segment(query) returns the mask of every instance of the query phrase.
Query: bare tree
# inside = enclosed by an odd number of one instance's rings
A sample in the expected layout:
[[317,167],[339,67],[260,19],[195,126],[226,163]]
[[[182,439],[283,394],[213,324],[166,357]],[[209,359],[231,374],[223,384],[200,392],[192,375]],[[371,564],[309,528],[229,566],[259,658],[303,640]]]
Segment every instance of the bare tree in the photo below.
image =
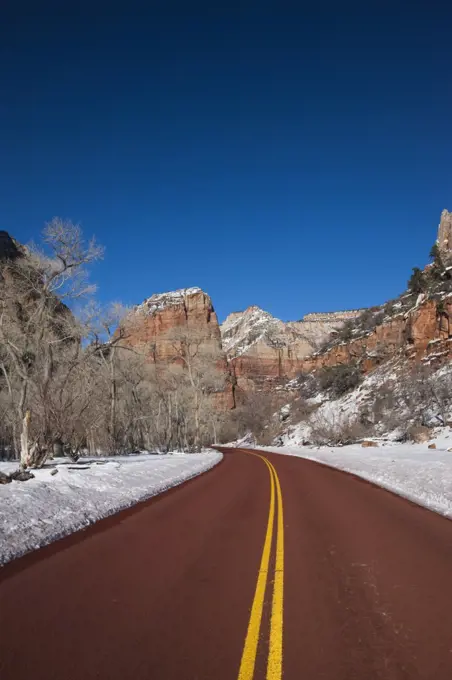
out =
[[[60,371],[64,354],[71,354],[70,347],[74,347],[72,365],[83,337],[83,331],[67,305],[93,292],[94,288],[87,283],[87,266],[102,256],[102,249],[93,241],[85,245],[79,226],[56,218],[44,228],[43,241],[49,254],[32,247],[23,257],[4,263],[1,273],[0,290],[0,324],[1,368],[15,415],[15,440],[20,439],[20,463],[22,468],[40,464],[51,444],[50,418],[47,406],[56,377]],[[36,403],[40,404],[44,421],[31,442],[32,430],[37,409]]]
[[172,330],[168,337],[172,344],[174,355],[174,363],[184,370],[180,372],[179,391],[189,407],[193,415],[194,426],[193,449],[199,450],[207,413],[211,411],[211,402],[213,394],[224,389],[225,385],[224,372],[221,365],[222,359],[219,349],[214,342],[206,338],[205,334],[200,330],[184,326]]

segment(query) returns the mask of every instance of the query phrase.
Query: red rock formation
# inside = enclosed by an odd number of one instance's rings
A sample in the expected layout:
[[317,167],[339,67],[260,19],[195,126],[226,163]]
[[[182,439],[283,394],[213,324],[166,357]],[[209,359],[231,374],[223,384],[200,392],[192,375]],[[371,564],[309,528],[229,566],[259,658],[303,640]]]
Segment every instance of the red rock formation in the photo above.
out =
[[173,362],[180,363],[180,349],[184,336],[190,336],[198,346],[198,354],[215,364],[219,372],[224,374],[227,386],[226,391],[216,395],[215,400],[220,408],[231,408],[233,404],[232,382],[226,358],[221,346],[221,337],[218,321],[210,297],[199,288],[189,288],[167,293],[154,295],[135,308],[129,316],[121,324],[125,334],[125,342],[131,346],[139,348],[146,353],[150,361],[166,366]]
[[150,359],[154,361],[170,361],[176,357],[177,353],[175,346],[175,329],[183,329],[192,331],[201,337],[202,350],[222,354],[220,333],[218,321],[210,297],[198,288],[189,288],[167,293],[154,295],[135,308],[123,325],[127,332],[128,342],[131,346],[145,346],[148,350]]

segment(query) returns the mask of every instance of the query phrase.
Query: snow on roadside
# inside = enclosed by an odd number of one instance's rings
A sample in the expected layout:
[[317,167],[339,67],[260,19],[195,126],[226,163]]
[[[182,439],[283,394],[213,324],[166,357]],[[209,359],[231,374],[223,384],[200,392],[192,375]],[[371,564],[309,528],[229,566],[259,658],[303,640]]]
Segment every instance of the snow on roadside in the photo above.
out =
[[438,449],[428,449],[427,444],[400,444],[388,442],[376,448],[362,448],[360,444],[341,447],[304,447],[284,446],[276,448],[268,447],[259,447],[269,451],[296,456],[324,463],[359,476],[429,509],[452,519],[452,453],[446,450],[452,446],[452,435],[446,428],[434,441]]
[[[181,455],[154,455],[146,454],[100,459],[80,460],[77,465],[68,463],[67,459],[57,459],[43,469],[33,471],[36,478],[26,482],[14,482],[0,486],[0,565],[119,511],[162,492],[212,468],[222,459],[222,454],[213,451],[199,454]],[[17,468],[17,463],[0,463],[0,471],[8,473]],[[57,474],[52,476],[51,471],[57,469]]]

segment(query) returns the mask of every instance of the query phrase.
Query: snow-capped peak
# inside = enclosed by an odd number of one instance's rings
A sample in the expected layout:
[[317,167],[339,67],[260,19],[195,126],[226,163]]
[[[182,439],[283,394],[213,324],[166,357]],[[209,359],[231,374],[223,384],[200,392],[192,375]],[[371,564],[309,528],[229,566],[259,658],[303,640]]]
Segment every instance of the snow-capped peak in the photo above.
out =
[[157,293],[146,299],[139,305],[135,306],[135,311],[150,314],[160,311],[166,307],[179,305],[186,298],[203,292],[200,287],[191,287],[163,293]]
[[236,357],[242,354],[252,345],[262,340],[274,346],[277,344],[288,344],[284,337],[285,333],[285,324],[280,320],[274,317],[269,313],[256,306],[251,306],[242,312],[235,312],[229,315],[221,326],[222,344],[224,350],[230,358]]

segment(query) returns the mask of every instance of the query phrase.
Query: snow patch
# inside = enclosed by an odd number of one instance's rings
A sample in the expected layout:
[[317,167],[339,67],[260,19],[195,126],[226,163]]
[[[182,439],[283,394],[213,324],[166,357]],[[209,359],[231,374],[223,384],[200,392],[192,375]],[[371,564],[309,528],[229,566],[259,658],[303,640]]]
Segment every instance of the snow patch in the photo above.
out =
[[[119,511],[145,500],[212,468],[223,458],[221,453],[214,451],[197,454],[183,455],[161,455],[143,454],[111,458],[81,460],[79,464],[68,463],[67,459],[57,459],[40,470],[32,470],[36,478],[26,482],[15,482],[0,486],[0,565]],[[17,468],[17,463],[0,463],[0,471],[8,473]],[[57,475],[50,474],[57,469]]]
[[378,448],[363,448],[359,445],[340,447],[322,447],[318,448],[285,446],[280,448],[260,447],[266,450],[281,454],[297,456],[322,463],[359,476],[429,509],[452,519],[452,453],[446,450],[452,446],[452,433],[447,428],[441,431],[435,441],[437,449],[428,449],[426,444],[399,444],[387,442]]

